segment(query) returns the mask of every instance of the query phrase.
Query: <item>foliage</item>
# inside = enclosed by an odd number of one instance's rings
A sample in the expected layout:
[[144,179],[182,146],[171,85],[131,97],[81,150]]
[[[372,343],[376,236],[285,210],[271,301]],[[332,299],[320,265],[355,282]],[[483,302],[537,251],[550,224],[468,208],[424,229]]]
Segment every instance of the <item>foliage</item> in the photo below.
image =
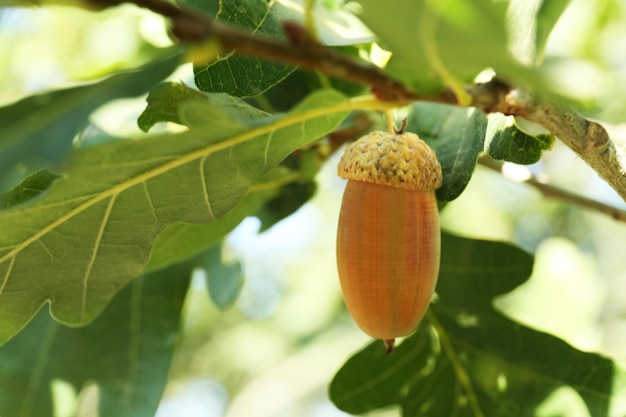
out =
[[516,324],[498,313],[492,306],[492,298],[515,288],[526,280],[532,269],[532,258],[516,248],[500,243],[464,239],[444,234],[442,245],[446,250],[442,255],[440,279],[441,283],[437,288],[438,299],[429,312],[429,316],[415,334],[405,340],[394,355],[386,356],[378,343],[373,343],[348,361],[336,376],[330,388],[331,399],[344,411],[359,413],[395,403],[400,405],[404,415],[509,415],[534,415],[539,404],[556,389],[564,385],[574,387],[584,400],[593,416],[608,416],[609,398],[606,394],[612,390],[613,365],[610,360],[580,352],[554,337]]
[[[100,416],[154,416],[167,381],[190,277],[195,268],[205,269],[210,298],[223,310],[233,305],[246,282],[240,261],[226,259],[221,246],[226,236],[249,215],[259,217],[264,231],[294,213],[315,194],[315,175],[334,146],[332,136],[352,129],[358,116],[368,121],[359,134],[384,123],[384,114],[398,105],[369,96],[367,88],[283,64],[224,50],[211,62],[193,62],[194,85],[165,79],[185,60],[188,44],[156,51],[145,66],[81,85],[28,96],[0,108],[0,188],[0,361],[0,415],[52,416],[51,387],[62,380],[78,392],[89,381],[98,385]],[[441,271],[436,298],[424,323],[388,358],[379,342],[369,345],[346,362],[330,384],[330,398],[342,411],[361,413],[396,404],[405,416],[448,415],[533,415],[542,402],[560,386],[573,387],[594,417],[607,416],[617,367],[610,359],[578,350],[554,336],[531,329],[507,317],[493,307],[493,299],[522,285],[532,273],[533,257],[511,245],[443,234]],[[332,50],[367,64],[375,60],[374,43],[392,53],[385,71],[418,93],[438,95],[448,86],[463,101],[463,86],[489,68],[500,78],[549,96],[560,93],[550,82],[549,67],[542,65],[548,36],[569,1],[411,0],[361,0],[358,16],[340,2],[317,2],[313,15],[318,38]],[[499,114],[484,115],[479,109],[417,101],[401,109],[411,129],[434,149],[443,168],[444,184],[436,193],[441,204],[457,199],[466,190],[482,151],[496,159],[523,164],[535,163],[553,146],[554,136],[524,132],[512,118]],[[209,2],[188,2],[199,10],[217,10],[216,21],[285,42],[281,24],[286,20],[305,22],[303,2],[258,0]],[[75,140],[77,135],[87,130],[91,114],[102,105],[122,97],[136,96],[148,91],[147,104],[136,122],[143,133],[131,137],[105,137],[100,142]],[[8,7],[30,5],[30,1],[10,0]]]
[[77,329],[68,328],[53,320],[47,311],[42,310],[19,335],[3,346],[0,356],[0,369],[2,369],[0,411],[4,415],[51,415],[52,404],[51,387],[55,380],[70,383],[78,392],[86,382],[97,382],[100,393],[100,415],[109,416],[121,415],[152,416],[160,399],[176,342],[181,312],[193,266],[193,262],[184,262],[137,278],[117,295],[105,312],[89,326]]

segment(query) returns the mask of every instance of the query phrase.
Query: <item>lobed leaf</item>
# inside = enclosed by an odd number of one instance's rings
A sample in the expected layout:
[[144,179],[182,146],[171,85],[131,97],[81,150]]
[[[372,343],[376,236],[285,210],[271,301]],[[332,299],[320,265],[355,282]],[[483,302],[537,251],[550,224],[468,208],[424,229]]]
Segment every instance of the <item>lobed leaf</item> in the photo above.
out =
[[443,171],[443,185],[436,191],[437,199],[441,201],[451,201],[458,197],[463,191],[469,182],[473,173],[479,153],[483,150],[487,120],[483,113],[472,107],[467,109],[432,103],[414,103],[411,108],[411,112],[407,118],[407,129],[416,133],[435,150]]
[[[0,178],[15,172],[17,164],[27,165],[31,171],[60,162],[72,148],[72,142],[75,136],[87,121],[90,114],[100,106],[114,99],[141,95],[173,71],[180,61],[180,53],[172,57],[147,65],[139,69],[114,75],[104,80],[92,84],[49,92],[29,97],[0,109],[0,118],[3,122],[0,131]],[[6,184],[0,183],[0,188]]]
[[299,178],[298,174],[278,166],[249,187],[249,193],[232,209],[222,216],[209,223],[205,224],[174,223],[163,231],[157,238],[154,244],[149,263],[144,270],[149,271],[155,270],[176,262],[195,256],[220,243],[225,236],[247,217],[256,215],[262,207],[278,195],[281,187],[291,183]]
[[[286,115],[251,119],[234,119],[234,113],[223,112],[220,100],[184,104],[180,114],[192,122],[190,132],[176,135],[165,135],[144,140],[112,142],[76,150],[63,168],[63,178],[56,180],[45,194],[31,204],[16,207],[0,212],[0,323],[0,343],[4,343],[22,328],[46,302],[53,317],[68,325],[85,325],[95,318],[119,289],[139,274],[148,261],[154,240],[167,227],[176,222],[207,223],[225,214],[244,198],[252,184],[295,150],[332,131],[356,104],[333,91],[322,91],[311,96]],[[200,121],[201,114],[209,114],[218,118]],[[253,111],[241,111],[237,115],[250,117]]]
[[424,321],[413,335],[405,339],[392,355],[386,356],[381,341],[373,343],[351,358],[338,372],[330,386],[330,398],[341,409],[350,413],[360,413],[395,404],[401,406],[403,416],[457,415],[461,416],[534,415],[537,406],[559,387],[568,386],[577,391],[586,404],[591,415],[601,417],[607,415],[614,371],[613,362],[596,354],[580,352],[556,337],[525,327],[504,317],[493,308],[492,298],[515,288],[527,279],[532,270],[532,256],[508,244],[459,238],[443,233],[441,268],[437,289],[437,298]]
[[138,278],[120,292],[101,316],[88,327],[76,329],[61,326],[50,317],[47,311],[42,310],[20,334],[0,348],[0,414],[8,416],[37,417],[53,415],[52,385],[56,380],[68,383],[78,392],[89,382],[95,382],[99,389],[99,416],[106,417],[130,416],[137,417],[152,417],[155,413],[168,379],[168,372],[177,338],[182,307],[193,267],[191,263],[178,265]]

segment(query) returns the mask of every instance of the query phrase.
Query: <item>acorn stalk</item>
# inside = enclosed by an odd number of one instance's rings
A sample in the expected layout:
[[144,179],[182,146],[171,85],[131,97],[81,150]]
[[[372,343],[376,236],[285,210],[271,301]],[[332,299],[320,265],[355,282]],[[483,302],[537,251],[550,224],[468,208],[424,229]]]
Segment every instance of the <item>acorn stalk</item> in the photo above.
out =
[[348,180],[342,202],[337,235],[337,260],[340,282],[346,305],[358,326],[368,335],[384,341],[389,354],[393,351],[395,338],[408,335],[415,329],[425,314],[435,289],[439,270],[440,250],[440,232],[438,208],[434,192],[442,183],[441,167],[433,151],[415,134],[402,132],[390,133],[377,131],[364,136],[347,147],[338,167],[338,175]]

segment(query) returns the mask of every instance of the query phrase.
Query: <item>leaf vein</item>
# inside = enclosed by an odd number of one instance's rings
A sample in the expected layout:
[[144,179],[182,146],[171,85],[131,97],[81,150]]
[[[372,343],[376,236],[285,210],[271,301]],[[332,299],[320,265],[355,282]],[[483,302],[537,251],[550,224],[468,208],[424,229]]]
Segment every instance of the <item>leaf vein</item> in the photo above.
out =
[[157,216],[155,207],[152,200],[151,196],[147,187],[147,183],[145,180],[142,184],[146,197],[148,204],[150,207],[152,215],[153,215],[154,221],[156,224],[158,221],[158,216]]
[[268,164],[269,155],[269,151],[271,146],[271,143],[273,139],[274,131],[271,131],[268,136],[265,147],[264,152],[264,168],[266,168]]
[[427,319],[436,330],[439,336],[443,351],[454,369],[457,381],[462,387],[465,392],[469,406],[475,417],[483,417],[485,416],[482,410],[472,382],[466,370],[463,366],[456,350],[451,342],[448,334],[445,329],[440,323],[432,311],[429,311],[425,314]]
[[49,248],[45,245],[41,239],[37,240],[37,241],[43,248],[48,254],[49,255],[52,262],[54,261],[54,255]]
[[199,166],[201,183],[204,200],[207,207],[208,212],[212,220],[216,218],[215,217],[210,200],[208,193],[207,185],[204,170],[204,165],[209,155],[205,155],[201,160]]
[[386,110],[397,107],[398,103],[394,102],[382,102],[370,96],[349,99],[335,105],[316,108],[288,115],[273,122],[234,136],[230,138],[187,153],[110,187],[109,189],[104,190],[70,210],[39,230],[19,244],[15,245],[13,249],[0,257],[0,264],[6,262],[46,234],[68,221],[75,216],[107,198],[117,195],[134,186],[156,177],[197,159],[251,140],[260,136],[307,120],[325,116],[335,113],[359,109]]
[[113,194],[107,206],[96,237],[91,255],[82,282],[82,291],[83,289],[81,307],[81,320],[85,320],[87,302],[88,284],[91,273],[96,260],[101,241],[113,207],[118,194]]
[[0,295],[2,294],[5,288],[9,278],[12,271],[13,266],[15,262],[15,256],[12,256],[6,272],[1,285],[0,286]]

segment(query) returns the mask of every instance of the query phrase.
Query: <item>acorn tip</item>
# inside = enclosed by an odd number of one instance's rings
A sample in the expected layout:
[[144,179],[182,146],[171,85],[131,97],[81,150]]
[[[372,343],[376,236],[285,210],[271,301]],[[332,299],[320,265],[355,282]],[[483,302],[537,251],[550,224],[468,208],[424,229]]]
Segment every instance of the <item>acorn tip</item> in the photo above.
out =
[[395,345],[395,339],[386,339],[385,338],[384,343],[386,347],[386,354],[389,355],[393,353]]

